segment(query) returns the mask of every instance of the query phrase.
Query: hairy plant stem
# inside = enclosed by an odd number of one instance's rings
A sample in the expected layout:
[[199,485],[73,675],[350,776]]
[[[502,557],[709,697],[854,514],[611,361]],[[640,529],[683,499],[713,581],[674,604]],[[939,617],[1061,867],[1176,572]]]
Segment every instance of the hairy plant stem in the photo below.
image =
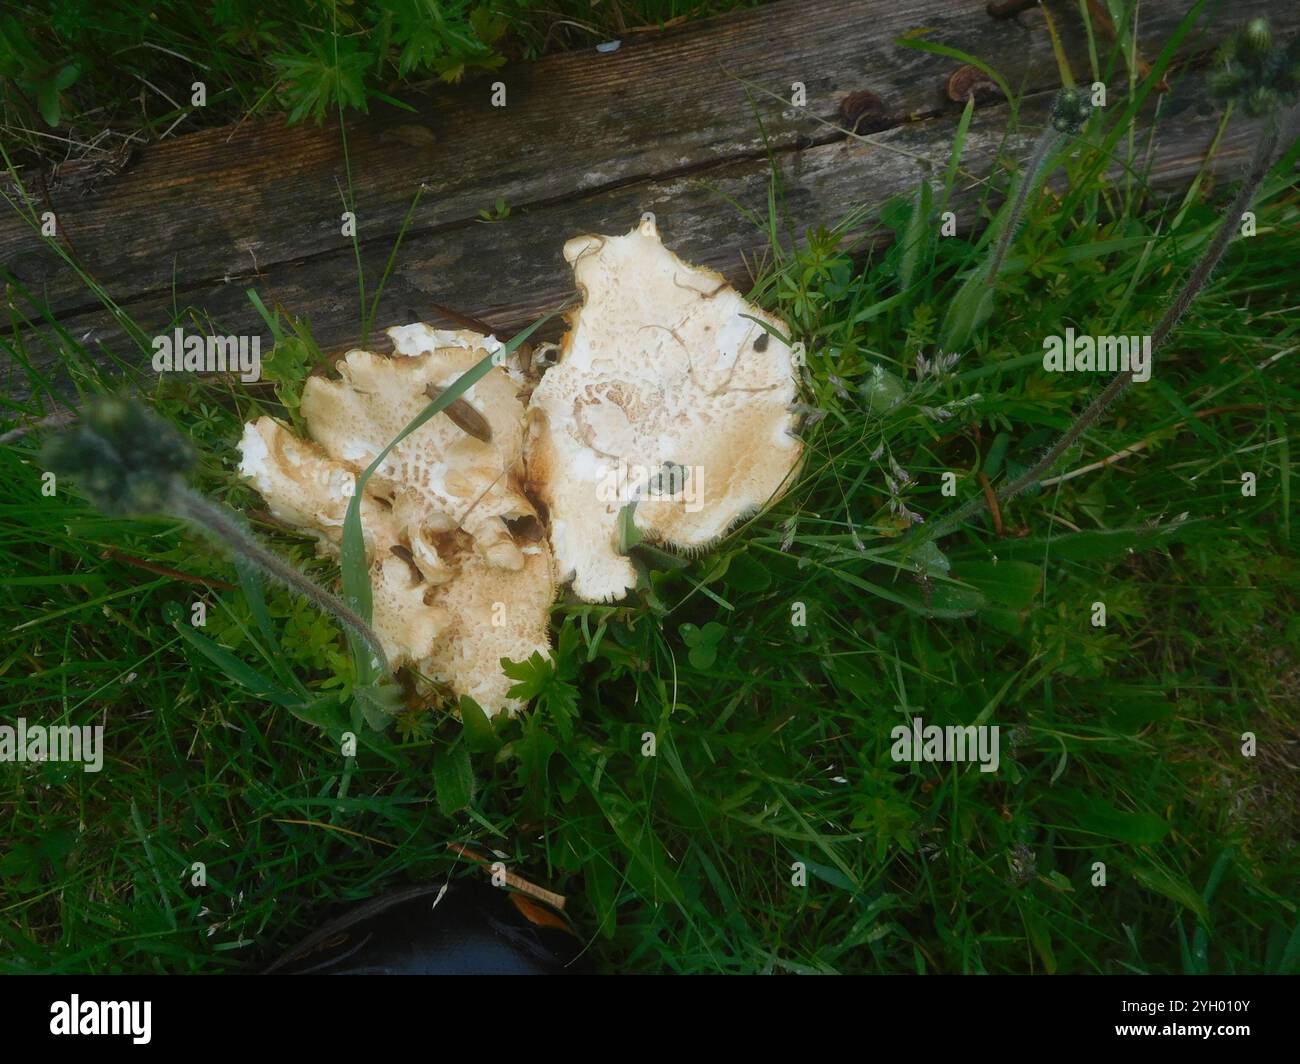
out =
[[221,545],[303,596],[319,609],[332,614],[365,642],[385,674],[390,674],[387,657],[378,637],[366,622],[340,599],[311,580],[262,544],[226,511],[185,486],[178,485],[171,497],[169,510],[198,527]]
[[[1288,144],[1300,121],[1300,107],[1292,109],[1281,123],[1269,121],[1260,137],[1251,163],[1238,192],[1204,254],[1152,333],[1151,356],[1153,365],[1158,351],[1202,289],[1221,259],[1233,235],[1276,159],[1279,143]],[[997,501],[1005,501],[1015,497],[1041,479],[1069,449],[1131,385],[1133,378],[1131,371],[1119,372],[1033,466],[997,491]],[[988,503],[978,494],[941,521],[923,527],[915,541],[917,545],[949,533]]]
[[1017,188],[1007,219],[987,268],[985,283],[991,287],[995,285],[1007,252],[1014,237],[1030,193],[1040,185],[1040,174],[1051,152],[1060,140],[1062,134],[1049,125],[1039,136],[1027,161],[1022,179]]

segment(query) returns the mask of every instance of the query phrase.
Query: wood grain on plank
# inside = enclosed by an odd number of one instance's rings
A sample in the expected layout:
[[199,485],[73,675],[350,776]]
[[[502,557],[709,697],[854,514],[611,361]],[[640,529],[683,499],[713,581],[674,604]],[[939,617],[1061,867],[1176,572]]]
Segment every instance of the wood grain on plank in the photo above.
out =
[[[439,320],[430,303],[472,309],[505,337],[573,297],[572,273],[560,254],[565,239],[582,232],[620,233],[630,230],[644,210],[654,211],[666,244],[688,261],[716,268],[743,289],[750,281],[747,263],[759,260],[768,243],[766,234],[753,226],[736,207],[766,215],[770,172],[766,161],[745,160],[696,175],[644,182],[523,214],[515,214],[503,222],[414,237],[404,243],[374,319],[379,326],[415,320]],[[789,232],[799,234],[809,226],[832,223],[859,203],[879,205],[892,196],[912,192],[927,169],[917,157],[942,162],[952,130],[944,120],[911,123],[873,138],[880,143],[838,142],[779,157]],[[262,297],[288,308],[309,309],[312,332],[325,350],[357,344],[360,315],[353,261],[320,257],[268,268],[256,281]],[[955,189],[952,205],[964,230],[974,224],[985,178],[999,163],[1026,155],[1032,133],[1005,134],[1005,115],[995,108],[973,119],[962,164],[967,177]],[[1185,116],[1156,135],[1150,184],[1153,192],[1184,185],[1201,167],[1218,129],[1218,118]],[[245,295],[245,284],[233,283],[206,290],[190,311],[205,330],[226,333],[261,333],[264,328]],[[1221,139],[1210,168],[1215,173],[1238,173],[1254,147],[1255,126],[1235,123]],[[83,316],[80,334],[90,343],[108,337],[119,352],[123,341],[112,318],[103,313]],[[170,327],[171,310],[143,307],[138,319],[149,336]],[[389,249],[373,246],[362,249],[366,275],[376,278],[385,267]],[[1042,123],[1051,94],[1040,94],[1025,104],[1025,123]],[[928,169],[937,181],[941,166]]]
[[[379,313],[380,323],[427,315],[427,303],[448,305],[507,329],[565,298],[572,286],[558,249],[575,231],[625,231],[644,208],[654,210],[679,252],[735,276],[742,254],[762,242],[717,196],[718,189],[760,210],[766,198],[767,158],[757,118],[761,119],[786,178],[795,225],[819,224],[860,203],[872,204],[915,185],[917,164],[888,151],[846,145],[832,126],[842,95],[869,87],[898,118],[897,126],[876,138],[924,156],[945,159],[957,110],[943,98],[943,83],[958,63],[898,46],[896,37],[916,31],[989,61],[1016,89],[1046,89],[1058,83],[1056,62],[1042,21],[990,19],[981,3],[923,0],[903,6],[880,0],[793,0],[626,42],[615,54],[569,53],[514,66],[478,82],[413,95],[418,116],[394,112],[349,121],[348,140],[364,262],[372,280],[381,273],[416,188],[426,189]],[[310,321],[325,346],[355,339],[359,321],[353,249],[340,232],[344,162],[338,129],[262,121],[180,138],[142,152],[139,163],[89,197],[55,204],[88,270],[149,332],[166,327],[174,305],[193,305],[231,332],[260,331],[243,289],[251,285]],[[126,354],[119,331],[94,303],[80,279],[13,217],[0,221],[0,261],[74,332]],[[1252,13],[1300,21],[1274,3],[1248,0],[1204,19],[1182,50],[1203,50]],[[1186,10],[1186,0],[1147,0],[1139,40],[1154,55]],[[1086,46],[1073,5],[1054,6],[1076,74],[1087,78]],[[774,93],[787,95],[794,80],[807,85],[808,107],[800,110],[751,89],[732,74]],[[475,215],[500,197],[513,207],[509,221],[484,226]],[[1007,110],[982,107],[979,127],[1001,128]],[[506,83],[508,107],[489,106],[491,80]],[[431,145],[403,130],[414,123],[434,133]],[[1203,144],[1188,132],[1182,146]]]

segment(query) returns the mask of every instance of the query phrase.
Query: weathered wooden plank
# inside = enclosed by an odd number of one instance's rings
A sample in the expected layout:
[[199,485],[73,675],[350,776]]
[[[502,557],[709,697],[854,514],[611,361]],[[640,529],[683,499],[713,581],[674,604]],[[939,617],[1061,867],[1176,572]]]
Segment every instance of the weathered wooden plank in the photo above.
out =
[[[614,54],[572,53],[514,66],[494,77],[506,85],[508,107],[492,108],[485,80],[460,88],[440,87],[415,100],[419,118],[399,113],[351,121],[348,136],[362,237],[387,242],[396,231],[415,189],[423,184],[429,192],[414,222],[417,231],[462,224],[499,196],[512,205],[530,205],[757,154],[764,148],[742,85],[726,69],[783,94],[796,79],[806,83],[811,114],[832,116],[843,93],[870,88],[900,117],[929,114],[943,106],[941,85],[954,62],[895,46],[896,35],[926,27],[930,37],[965,49],[1000,68],[1013,84],[1042,89],[1058,80],[1046,31],[988,17],[978,1],[922,0],[906,5],[845,0],[776,5],[628,43]],[[171,288],[174,273],[181,286],[225,276],[246,276],[275,263],[317,254],[349,252],[338,230],[345,163],[336,127],[288,127],[267,119],[228,130],[211,130],[157,146],[95,198],[55,200],[61,223],[89,269],[119,301]],[[0,257],[26,285],[40,285],[51,308],[59,313],[86,304],[85,288],[14,218],[0,223]],[[762,103],[771,143],[780,149],[834,136],[796,109]],[[1184,0],[1153,0],[1143,5],[1143,38],[1163,42],[1188,6]],[[1085,55],[1073,5],[1060,5],[1062,29],[1077,65]],[[1269,3],[1242,3],[1210,22],[1213,34]],[[414,124],[438,139],[429,145],[402,132]]]
[[[434,90],[416,100],[420,118],[395,113],[351,122],[348,133],[366,269],[377,277],[416,187],[428,187],[378,319],[401,320],[434,300],[507,328],[558,302],[571,287],[558,248],[575,231],[626,229],[642,209],[654,209],[681,253],[734,274],[741,254],[759,240],[705,188],[711,181],[747,205],[762,206],[768,161],[746,90],[724,67],[776,93],[803,80],[810,103],[803,111],[759,95],[756,105],[785,170],[797,224],[821,223],[859,202],[876,202],[915,183],[886,151],[863,155],[826,125],[845,93],[869,87],[884,99],[900,122],[879,139],[943,157],[955,110],[943,103],[941,86],[956,63],[896,46],[897,35],[924,26],[930,38],[964,48],[998,67],[1014,86],[1048,87],[1058,79],[1046,31],[988,17],[982,3],[921,0],[913,4],[815,0],[766,7],[630,43],[609,57],[585,51],[512,67],[502,74],[509,106],[492,109],[486,83]],[[165,326],[174,291],[234,332],[259,330],[242,290],[252,284],[297,313],[309,314],[323,344],[346,343],[357,331],[353,249],[338,233],[343,162],[338,130],[261,122],[182,138],[147,151],[137,167],[86,199],[57,204],[62,223],[89,269],[148,330]],[[81,283],[12,218],[0,225],[0,255],[19,280],[35,288],[76,334],[119,343]],[[1254,0],[1217,11],[1184,49],[1205,48],[1246,15],[1266,10],[1285,26],[1300,20],[1294,7]],[[1188,6],[1181,0],[1151,0],[1143,5],[1143,45],[1153,55]],[[1077,71],[1083,74],[1082,39],[1072,5],[1057,14]],[[500,196],[516,209],[509,221],[481,226],[473,215]],[[435,133],[430,146],[400,130],[414,121]],[[1002,125],[1005,111],[982,108],[980,124]],[[1197,147],[1209,139],[1190,131],[1180,143]]]
[[[639,183],[493,223],[413,236],[404,244],[375,319],[379,325],[416,319],[439,320],[429,302],[470,309],[506,336],[573,296],[572,275],[560,252],[564,241],[579,232],[626,232],[646,209],[654,212],[667,244],[688,260],[717,268],[742,287],[749,283],[746,262],[766,247],[766,236],[752,227],[732,203],[765,216],[770,172],[765,161],[742,160],[700,174]],[[797,235],[805,227],[833,221],[853,205],[882,203],[891,196],[911,192],[927,169],[917,158],[936,160],[931,175],[940,173],[952,132],[950,122],[937,118],[908,124],[877,136],[878,146],[841,141],[782,156],[780,162],[789,222]],[[288,308],[310,308],[313,332],[324,348],[355,344],[359,318],[354,261],[323,256],[269,268],[256,282],[261,295]],[[977,180],[991,173],[1000,149],[1013,158],[1027,155],[1031,132],[1006,135],[1004,110],[995,107],[976,116],[969,131],[963,169],[973,176],[956,190],[952,205],[963,226],[970,225],[981,190]],[[1150,187],[1157,190],[1183,185],[1199,169],[1218,128],[1217,117],[1188,117],[1157,130]],[[245,284],[234,282],[203,293],[202,309],[222,333],[259,333],[263,329],[245,294]],[[1255,126],[1237,122],[1220,141],[1211,169],[1231,173],[1240,169],[1253,149]],[[1051,94],[1041,94],[1026,101],[1024,119],[1030,129],[1041,127]],[[84,317],[91,343],[100,335],[117,338],[116,326],[106,314]],[[362,253],[367,275],[377,277],[385,266],[389,249],[370,245]],[[148,308],[139,319],[149,334],[168,328],[170,310]]]

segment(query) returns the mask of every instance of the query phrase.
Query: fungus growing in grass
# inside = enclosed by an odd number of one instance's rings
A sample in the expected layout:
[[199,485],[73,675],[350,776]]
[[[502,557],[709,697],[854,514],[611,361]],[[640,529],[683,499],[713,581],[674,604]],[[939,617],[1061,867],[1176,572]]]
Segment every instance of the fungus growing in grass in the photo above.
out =
[[[373,594],[374,625],[394,668],[406,665],[475,699],[489,714],[518,706],[505,695],[511,684],[498,665],[502,657],[518,660],[548,649],[547,621],[556,586],[548,544],[522,530],[537,522],[537,513],[521,490],[524,408],[506,371],[494,368],[461,397],[466,409],[453,416],[440,413],[399,443],[367,481],[361,499],[361,516]],[[300,440],[270,417],[245,426],[240,470],[266,499],[274,515],[316,533],[323,550],[338,554],[346,511],[361,471],[428,405],[430,390],[443,390],[498,346],[494,340],[466,332],[451,333],[415,324],[388,330],[397,354],[391,358],[353,349],[338,364],[339,380],[314,377],[305,386],[300,410],[313,443]]]
[[[522,660],[548,648],[547,623],[559,575],[587,601],[618,599],[636,582],[633,566],[618,548],[619,512],[635,501],[634,521],[645,537],[687,549],[703,548],[785,488],[803,447],[793,435],[796,363],[783,324],[745,301],[717,274],[684,263],[661,245],[652,217],[624,237],[576,237],[563,249],[586,301],[571,319],[558,363],[546,370],[526,410],[519,396],[530,378],[507,360],[481,377],[460,399],[397,443],[365,484],[360,507],[373,596],[374,627],[394,667],[408,665],[476,700],[488,713],[516,709],[500,659]],[[472,331],[441,331],[419,323],[387,330],[396,350],[392,358],[354,349],[338,363],[339,380],[312,377],[304,388],[300,409],[312,442],[300,440],[270,417],[246,425],[240,469],[282,519],[316,533],[322,550],[339,554],[343,523],[359,474],[446,388],[501,345]],[[535,508],[522,487],[526,482],[543,506]]]
[[[348,503],[355,490],[357,471],[328,457],[319,447],[299,439],[273,418],[265,417],[246,425],[241,443],[240,471],[266,499],[271,513],[281,520],[314,533],[322,553],[333,553],[339,545]],[[434,638],[448,626],[447,611],[423,601],[424,587],[393,548],[404,546],[402,532],[392,509],[369,491],[363,493],[361,506],[363,533],[368,558],[372,560],[372,626],[394,668],[429,655]]]
[[632,562],[618,550],[618,520],[623,507],[635,501],[634,522],[645,537],[685,549],[704,548],[784,489],[801,452],[790,407],[798,392],[792,348],[781,337],[789,328],[744,300],[718,273],[686,264],[661,244],[652,216],[624,236],[580,236],[563,247],[585,302],[572,314],[558,363],[546,372],[530,399],[526,462],[530,483],[549,514],[551,542],[563,580],[572,580],[575,593],[587,601],[617,600],[636,583]]

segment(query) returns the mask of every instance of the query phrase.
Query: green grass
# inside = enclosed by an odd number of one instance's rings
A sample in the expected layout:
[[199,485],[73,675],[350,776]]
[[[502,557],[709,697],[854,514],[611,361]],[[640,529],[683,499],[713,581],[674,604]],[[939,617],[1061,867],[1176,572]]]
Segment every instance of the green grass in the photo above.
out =
[[[97,776],[67,765],[0,765],[0,971],[254,971],[340,903],[404,882],[475,872],[446,848],[453,841],[506,853],[512,870],[561,892],[602,965],[616,971],[1065,972],[1300,972],[1297,598],[1290,433],[1296,424],[1300,197],[1277,169],[1257,205],[1259,235],[1237,241],[1154,370],[1055,472],[1060,475],[1141,443],[1133,456],[1005,503],[1000,538],[984,517],[914,557],[899,548],[905,510],[934,516],[1026,467],[1104,382],[1037,369],[1047,334],[1149,332],[1211,232],[1229,190],[1206,179],[1169,200],[1147,195],[1142,172],[1107,185],[1098,145],[1123,117],[1118,106],[1094,118],[1067,167],[1068,194],[1033,196],[1000,278],[995,308],[950,374],[916,381],[917,354],[931,355],[946,306],[985,253],[977,238],[940,240],[913,222],[913,201],[867,205],[875,232],[913,234],[870,256],[829,223],[795,252],[775,246],[755,296],[787,319],[810,349],[809,402],[827,412],[807,433],[807,467],[793,491],[714,550],[675,568],[646,554],[647,584],[621,606],[557,605],[555,669],[529,675],[541,694],[519,720],[463,729],[444,700],[407,711],[387,733],[363,732],[357,758],[340,757],[338,735],[350,723],[352,662],[338,628],[284,591],[245,596],[231,564],[172,522],[107,520],[65,488],[44,499],[34,438],[0,450],[0,619],[11,632],[0,655],[4,715],[51,723],[106,724],[107,765]],[[157,407],[201,444],[200,486],[248,514],[262,503],[233,473],[241,421],[293,401],[292,371],[279,395],[206,380],[149,384]],[[1002,727],[1002,767],[896,764],[889,729],[914,714],[938,725],[988,721]],[[315,718],[251,694],[252,671],[289,674],[312,694]],[[261,523],[259,532],[324,580],[338,576],[303,540]],[[187,618],[197,599],[208,604],[205,638],[234,658],[206,655]],[[67,366],[87,392],[103,388],[74,349]],[[782,201],[774,185],[772,217],[751,220],[777,233]],[[142,569],[124,555],[185,573],[186,581]],[[941,496],[942,473],[957,474],[957,498]],[[4,340],[18,366],[24,358],[16,328]],[[1006,174],[984,190],[992,206],[1010,181]],[[207,887],[191,886],[192,862],[206,864]],[[1242,733],[1257,735],[1257,757],[1241,756]],[[1095,601],[1107,605],[1105,628],[1089,623]],[[790,885],[794,861],[807,867],[807,886]],[[641,756],[645,731],[657,735],[657,756]],[[1242,473],[1257,474],[1257,494],[1242,496]],[[1107,885],[1092,886],[1095,861],[1106,864]]]
[[[22,164],[74,163],[101,175],[115,172],[138,144],[263,113],[320,121],[337,110],[365,111],[375,104],[402,106],[393,94],[403,86],[434,80],[457,82],[496,70],[508,59],[529,58],[562,49],[587,47],[642,30],[755,5],[762,0],[362,0],[354,4],[325,0],[225,0],[204,3],[168,0],[142,5],[135,0],[23,0],[0,11],[0,125],[13,156]],[[202,99],[194,94],[196,81],[204,84]]]

